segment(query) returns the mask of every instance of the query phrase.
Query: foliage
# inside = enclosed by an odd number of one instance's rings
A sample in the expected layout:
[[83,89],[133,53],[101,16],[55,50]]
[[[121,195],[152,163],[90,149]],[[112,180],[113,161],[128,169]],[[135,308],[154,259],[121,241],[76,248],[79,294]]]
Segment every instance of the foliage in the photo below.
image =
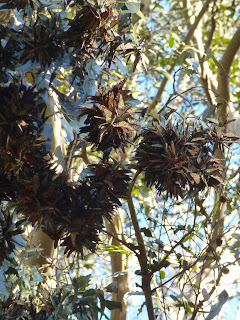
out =
[[[206,45],[204,54],[194,36],[190,41],[182,35],[190,29],[191,15],[183,17],[190,9],[183,10],[182,3],[172,0],[166,6],[160,1],[151,1],[151,24],[146,22],[137,2],[122,1],[58,0],[50,2],[43,0],[0,1],[0,129],[0,243],[1,247],[0,260],[0,316],[9,319],[71,319],[72,315],[79,319],[110,319],[107,310],[122,309],[121,301],[109,300],[108,292],[118,293],[113,284],[95,286],[98,258],[92,258],[92,252],[105,257],[109,254],[135,256],[134,269],[126,271],[134,274],[137,291],[132,286],[128,297],[144,294],[144,300],[138,314],[139,318],[146,304],[149,320],[159,315],[160,319],[170,319],[175,313],[192,320],[206,313],[209,320],[217,316],[230,295],[224,288],[218,293],[218,285],[239,258],[239,236],[236,211],[239,205],[238,186],[233,161],[227,153],[239,137],[225,129],[232,120],[216,117],[222,103],[214,104],[214,83],[210,88],[202,66],[206,61],[213,80],[217,81],[217,70],[225,71],[218,59],[229,43],[232,33],[223,38],[225,30],[221,22],[216,30],[215,22],[226,14],[234,21],[240,8],[235,2],[218,5],[213,1],[202,22],[206,27],[201,36]],[[39,248],[33,249],[28,241],[30,231],[33,227],[44,231],[54,242],[59,254],[54,276],[27,263],[30,258],[39,254]],[[110,233],[104,225],[112,224],[120,209],[124,212],[125,225],[124,236]],[[165,102],[159,104],[155,97],[165,78],[173,82]],[[218,228],[218,211],[225,206],[228,214],[220,232],[214,235],[214,228]],[[232,65],[231,90],[238,87],[239,67],[235,61]],[[206,270],[216,270],[215,286],[208,280],[205,288]],[[117,239],[121,245],[106,243],[106,235]],[[233,94],[235,103],[239,102],[238,88]],[[222,260],[225,253],[229,253],[232,259]],[[188,47],[184,48],[182,44],[186,39]],[[211,186],[216,191],[215,200]]]

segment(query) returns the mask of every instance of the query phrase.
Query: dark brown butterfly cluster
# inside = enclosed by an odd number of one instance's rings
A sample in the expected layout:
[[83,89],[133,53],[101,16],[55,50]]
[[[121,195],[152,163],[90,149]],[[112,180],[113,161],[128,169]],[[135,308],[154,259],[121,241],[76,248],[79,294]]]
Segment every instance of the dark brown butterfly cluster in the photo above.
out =
[[[24,9],[29,5],[33,6],[33,1],[35,0],[8,0],[6,4],[5,4],[0,8],[5,9],[14,9],[16,8],[18,10]],[[0,1],[3,2],[5,1]]]
[[18,35],[16,31],[12,30],[9,28],[2,25],[0,25],[0,39],[8,39],[7,43],[4,44],[4,41],[0,41],[0,78],[2,83],[7,83],[9,79],[9,75],[5,73],[7,69],[13,70],[18,60],[15,53],[20,51],[20,47],[18,39]]
[[[43,68],[51,66],[50,64],[71,51],[74,56],[76,63],[73,72],[77,75],[84,71],[84,63],[90,58],[95,58],[98,56],[104,56],[105,61],[110,65],[114,57],[116,50],[123,55],[130,54],[119,50],[122,43],[121,37],[115,33],[114,35],[108,32],[118,23],[118,12],[110,5],[106,7],[106,11],[102,12],[100,7],[86,3],[83,6],[79,6],[73,19],[61,18],[61,15],[51,12],[51,17],[47,18],[38,14],[36,21],[28,26],[24,26],[19,37],[21,49],[20,50],[21,54],[20,59],[23,64],[29,60],[39,62]],[[25,8],[29,3],[22,1],[22,6],[26,3]],[[10,3],[7,8],[11,7]],[[134,52],[133,48],[130,52]],[[17,2],[15,1],[12,6]]]
[[[84,180],[70,185],[65,174],[57,174],[49,161],[50,157],[44,143],[47,138],[42,136],[42,130],[44,126],[46,105],[40,97],[43,89],[38,89],[36,75],[47,70],[51,73],[50,85],[59,66],[65,64],[65,70],[70,68],[74,76],[78,76],[76,87],[80,86],[86,73],[87,60],[100,58],[110,66],[117,52],[121,56],[130,55],[121,46],[126,42],[125,35],[128,31],[127,28],[121,30],[121,35],[116,26],[119,21],[119,13],[112,4],[106,4],[103,11],[99,4],[86,1],[67,1],[64,5],[74,7],[72,19],[68,19],[65,11],[59,12],[31,0],[5,1],[1,8],[5,10],[15,9],[22,18],[22,24],[17,25],[6,20],[0,28],[0,74],[1,80],[0,97],[0,201],[14,201],[18,216],[24,215],[32,224],[42,227],[51,238],[65,246],[68,254],[74,251],[82,252],[84,246],[93,251],[99,239],[99,234],[103,226],[103,217],[110,219],[115,207],[120,204],[119,198],[124,196],[129,178],[127,171],[109,160],[89,167],[91,174]],[[99,95],[92,97],[93,108],[84,111],[91,127],[88,136],[89,141],[96,144],[97,149],[104,151],[108,148],[123,148],[131,140],[138,125],[134,117],[134,112],[125,102],[131,96],[130,92],[122,89],[124,82],[115,86],[108,93],[104,88],[99,88]],[[33,69],[33,88],[23,84],[22,77],[27,68],[28,75]],[[24,71],[19,72],[19,67]]]
[[65,253],[71,254],[74,250],[83,254],[83,246],[94,252],[95,247],[99,240],[99,233],[103,227],[103,217],[110,220],[116,204],[111,197],[107,193],[103,194],[99,194],[99,187],[88,183],[88,181],[80,181],[73,186],[70,186],[63,175],[56,176],[56,173],[50,168],[38,170],[32,180],[21,180],[22,191],[18,200],[18,210],[23,213],[29,218],[33,225],[40,226],[55,242],[55,248],[60,242],[65,248]]
[[[97,164],[89,165],[87,169],[87,176],[84,182],[80,183],[74,190],[75,196],[70,198],[75,200],[72,203],[70,217],[69,215],[64,215],[64,219],[69,216],[70,220],[64,223],[68,227],[68,233],[61,245],[66,247],[65,252],[69,254],[74,251],[82,252],[83,246],[93,251],[95,250],[95,246],[99,241],[99,233],[102,229],[103,225],[103,217],[110,220],[116,206],[122,205],[119,199],[126,197],[128,185],[128,181],[130,180],[129,171],[119,166],[117,162],[108,160]],[[68,210],[70,208],[68,204]]]
[[43,68],[50,65],[54,61],[58,58],[59,55],[63,55],[63,49],[60,38],[61,30],[59,27],[61,21],[56,15],[51,18],[45,18],[43,19],[39,16],[37,20],[31,27],[25,26],[22,31],[21,41],[24,48],[21,55],[20,59],[23,64],[30,60],[33,62],[39,62]]
[[217,187],[223,184],[223,163],[219,160],[213,157],[215,149],[220,145],[227,144],[234,142],[237,137],[231,137],[225,134],[216,134],[219,130],[215,127],[206,129],[199,130],[193,125],[191,131],[185,123],[174,125],[170,122],[164,127],[161,123],[159,117],[155,117],[151,127],[143,131],[143,138],[136,151],[135,160],[137,163],[135,167],[144,172],[146,181],[148,185],[154,185],[159,194],[163,191],[167,191],[167,195],[177,197],[179,196],[183,198],[183,194],[184,190],[189,190],[195,192],[202,190],[206,187]]
[[88,170],[89,174],[87,178],[90,184],[95,186],[98,190],[100,200],[103,196],[103,195],[107,194],[111,201],[116,204],[121,205],[119,198],[126,198],[128,186],[130,180],[130,170],[126,169],[122,164],[113,159],[111,161],[110,159],[107,161],[102,161],[97,164],[92,164],[88,166]]
[[130,91],[122,89],[126,80],[123,80],[106,93],[106,89],[101,86],[98,91],[98,95],[91,98],[92,102],[92,106],[80,108],[81,116],[87,116],[85,121],[86,127],[81,128],[80,133],[88,133],[87,140],[95,145],[98,150],[104,151],[113,148],[115,149],[120,148],[124,149],[127,144],[132,141],[135,134],[140,128],[139,122],[136,119],[136,109],[129,106],[125,101],[132,98]]
[[15,236],[23,233],[23,231],[21,227],[21,225],[23,221],[14,222],[13,219],[13,214],[8,211],[1,208],[0,211],[0,249],[1,247],[0,254],[0,266],[5,258],[14,251],[16,245],[16,241],[14,238]]
[[[46,303],[44,298],[45,305],[44,305],[40,307],[39,305],[37,309],[35,304],[34,306],[32,299],[31,301],[27,301],[22,299],[21,300],[16,296],[12,295],[6,299],[1,299],[0,305],[1,307],[1,314],[5,315],[4,316],[4,319],[35,319],[42,320],[49,319],[52,309],[51,303],[47,301]],[[41,296],[42,300],[44,299]]]
[[1,120],[0,125],[0,161],[1,167],[5,172],[7,177],[17,176],[23,164],[24,158],[30,151],[40,136],[40,131],[43,124],[43,120],[41,114],[46,106],[32,86],[28,88],[22,84],[12,83],[8,87],[0,86],[0,116]]
[[[0,124],[0,201],[15,201],[18,215],[24,215],[33,225],[41,227],[54,241],[56,246],[59,242],[66,247],[65,252],[69,254],[74,251],[83,252],[83,247],[93,251],[99,240],[99,233],[103,227],[103,217],[110,220],[116,206],[121,205],[119,198],[126,196],[127,186],[130,179],[128,171],[123,168],[115,161],[106,161],[89,166],[87,178],[72,185],[67,182],[67,177],[63,173],[57,175],[52,163],[47,160],[47,153],[43,147],[44,137],[41,135],[45,120],[44,115],[45,105],[32,86],[27,88],[23,85],[12,84],[8,87],[0,87],[0,93],[2,98],[0,102],[0,116],[2,120]],[[9,237],[15,234],[4,232],[2,240],[8,243],[4,254],[9,253],[14,247]],[[9,220],[4,217],[3,222],[9,224]]]

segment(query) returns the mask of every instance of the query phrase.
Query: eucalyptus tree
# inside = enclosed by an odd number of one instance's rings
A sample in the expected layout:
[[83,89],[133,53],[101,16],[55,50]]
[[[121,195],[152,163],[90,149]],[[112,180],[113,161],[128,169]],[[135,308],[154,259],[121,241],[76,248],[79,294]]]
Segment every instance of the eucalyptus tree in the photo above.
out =
[[[235,298],[231,285],[238,280],[236,265],[239,259],[238,204],[238,166],[233,143],[238,142],[239,64],[237,59],[240,45],[239,26],[239,5],[237,1],[155,1],[142,3],[126,1],[77,1],[12,0],[1,2],[0,52],[1,64],[0,153],[1,247],[0,260],[1,316],[7,319],[91,319],[110,318],[116,320],[129,318],[168,319],[212,319],[217,316],[228,299]],[[140,304],[136,312],[136,296]],[[231,284],[225,282],[231,276]],[[105,277],[101,284],[97,279]]]

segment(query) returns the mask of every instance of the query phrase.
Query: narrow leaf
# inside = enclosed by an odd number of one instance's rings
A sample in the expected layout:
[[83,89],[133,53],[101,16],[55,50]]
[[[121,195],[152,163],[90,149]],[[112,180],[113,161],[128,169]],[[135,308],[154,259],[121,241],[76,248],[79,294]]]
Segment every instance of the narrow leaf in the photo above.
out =
[[122,306],[121,302],[117,301],[114,301],[106,300],[106,307],[110,310],[116,309],[120,309],[122,312]]

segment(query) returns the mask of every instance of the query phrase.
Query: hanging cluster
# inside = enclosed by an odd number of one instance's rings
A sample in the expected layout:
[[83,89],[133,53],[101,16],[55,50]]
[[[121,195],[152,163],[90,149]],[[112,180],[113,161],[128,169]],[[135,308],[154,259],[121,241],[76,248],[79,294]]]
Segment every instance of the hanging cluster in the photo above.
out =
[[62,246],[66,246],[65,253],[70,253],[74,251],[83,253],[83,246],[94,252],[96,244],[99,240],[99,233],[103,226],[103,217],[110,220],[114,209],[115,204],[106,193],[99,197],[99,191],[94,185],[90,185],[85,181],[80,181],[73,187],[67,184],[62,174],[56,178],[56,173],[51,169],[47,168],[43,168],[33,177],[32,181],[23,180],[19,182],[22,188],[18,203],[18,210],[30,219],[33,225],[39,225],[55,242],[56,247],[60,241]]
[[99,13],[93,6],[85,5],[76,12],[74,19],[69,21],[69,28],[62,36],[67,46],[71,47],[75,47],[80,49],[84,49],[87,53],[89,50],[93,50],[97,48],[97,46],[94,46],[94,39],[99,30],[100,24],[102,20],[104,26],[104,16]]
[[92,96],[92,106],[81,108],[81,116],[87,116],[85,121],[86,127],[80,128],[80,133],[88,133],[87,141],[94,143],[98,150],[104,151],[108,149],[115,148],[115,149],[120,148],[124,149],[127,144],[132,141],[134,135],[139,129],[139,124],[135,117],[137,111],[127,104],[126,100],[131,99],[131,93],[127,90],[123,90],[124,80],[116,85],[110,90],[107,93],[104,87],[99,87],[98,96]]
[[126,169],[120,164],[116,161],[113,160],[112,162],[108,161],[104,161],[98,164],[93,164],[88,166],[89,174],[87,178],[90,184],[96,186],[99,191],[99,196],[106,194],[110,197],[111,201],[117,203],[121,205],[119,198],[125,198],[127,194],[128,186],[128,182],[131,180],[129,175],[130,171]]
[[13,70],[15,65],[17,62],[16,52],[19,52],[20,50],[17,33],[15,30],[12,30],[7,27],[0,25],[0,76],[1,82],[6,83],[9,79],[9,75],[5,73],[8,69]]
[[0,94],[1,98],[0,103],[0,115],[1,119],[0,126],[0,166],[5,172],[6,177],[10,177],[12,175],[18,175],[19,171],[23,164],[25,158],[32,148],[40,136],[39,131],[41,130],[43,123],[43,117],[40,115],[46,106],[33,87],[27,87],[21,84],[17,84],[11,83],[8,87],[0,86]]
[[[88,173],[84,182],[82,182],[74,189],[75,193],[75,197],[73,197],[71,213],[71,218],[67,224],[68,231],[71,232],[64,239],[63,243],[61,245],[66,246],[65,252],[69,254],[74,251],[82,252],[82,247],[84,246],[94,252],[95,247],[99,240],[99,231],[101,231],[103,226],[103,217],[110,220],[116,206],[122,205],[119,199],[126,197],[129,179],[128,170],[118,167],[117,163],[104,161],[103,163],[95,164],[88,166]],[[65,220],[68,215],[64,215]]]
[[[94,252],[103,225],[103,217],[110,220],[115,207],[121,204],[119,198],[126,194],[127,184],[129,180],[128,171],[120,168],[115,162],[106,162],[90,166],[88,176],[84,181],[80,181],[74,185],[69,184],[64,174],[57,175],[55,170],[46,158],[47,153],[44,144],[45,139],[41,135],[45,120],[44,115],[45,105],[33,87],[25,87],[24,85],[10,84],[9,87],[0,87],[0,93],[2,98],[0,102],[0,116],[2,120],[0,126],[0,200],[12,200],[17,202],[16,211],[22,214],[34,225],[39,226],[55,241],[56,246],[60,240],[62,246],[66,247],[65,251],[69,254],[74,251],[83,252],[83,246]],[[5,232],[3,241],[8,241],[9,235]],[[10,244],[7,248],[15,248]],[[3,252],[8,254],[10,249]],[[10,220],[4,218],[6,222]]]
[[61,19],[55,15],[50,19],[43,17],[39,16],[36,22],[31,27],[24,26],[21,39],[24,49],[21,55],[20,59],[23,64],[30,60],[33,62],[39,62],[43,68],[48,67],[51,63],[51,62],[56,60],[60,54],[63,55],[63,50],[61,44],[60,36],[61,30],[59,26],[61,23]]
[[9,0],[7,4],[5,4],[0,8],[5,9],[15,9],[20,10],[25,8],[29,5],[33,5],[33,0]]
[[214,158],[213,155],[216,148],[219,143],[227,143],[235,141],[235,137],[230,138],[223,135],[216,140],[216,128],[211,129],[199,130],[194,126],[191,132],[186,124],[182,124],[173,126],[170,122],[164,127],[162,125],[158,117],[155,118],[150,128],[144,130],[143,135],[143,139],[136,151],[135,159],[137,163],[135,168],[144,171],[146,181],[148,185],[154,185],[159,195],[162,191],[166,191],[168,195],[176,197],[183,197],[183,190],[187,188],[192,191],[198,191],[202,190],[206,187],[219,187],[223,182],[223,165],[220,160]]
[[8,211],[1,208],[0,211],[0,249],[1,247],[0,254],[0,267],[6,256],[7,256],[13,252],[15,248],[17,243],[16,236],[23,233],[23,230],[21,229],[21,225],[23,221],[14,222],[13,219],[13,214]]
[[[126,57],[135,51],[134,45],[125,47],[128,28],[124,27],[120,29],[114,26],[120,23],[121,17],[114,4],[106,3],[102,6],[88,1],[62,1],[58,6],[62,10],[55,10],[56,3],[44,4],[29,0],[10,0],[2,5],[0,9],[9,10],[16,19],[7,19],[0,27],[0,121],[0,201],[14,201],[18,220],[22,215],[35,226],[39,226],[58,244],[66,247],[65,251],[69,254],[74,251],[83,252],[83,246],[94,251],[103,227],[103,217],[110,220],[116,206],[121,204],[119,199],[125,196],[129,179],[128,172],[113,161],[108,160],[101,163],[89,166],[89,175],[83,180],[70,184],[65,174],[57,174],[50,159],[47,137],[43,137],[43,129],[48,128],[45,115],[47,106],[51,108],[48,96],[50,86],[57,95],[63,111],[73,108],[75,118],[79,104],[58,89],[58,81],[62,76],[62,71],[58,72],[60,65],[65,71],[66,81],[75,87],[77,93],[81,92],[86,100],[88,95],[95,87],[89,79],[94,72],[98,58],[109,66],[115,62],[116,55]],[[97,96],[92,97],[93,108],[82,109],[81,113],[87,115],[88,140],[95,144],[98,150],[105,151],[110,148],[123,148],[131,140],[138,125],[134,117],[134,112],[126,102],[131,96],[129,91],[122,89],[124,82],[115,86],[108,92],[101,87]],[[66,8],[74,5],[73,15],[70,19]],[[33,75],[34,87],[28,86],[29,74]],[[68,116],[67,112],[63,116],[64,120],[70,121]],[[42,82],[40,74],[44,72],[46,76]],[[85,102],[78,97],[81,95],[76,94],[76,99]],[[128,44],[132,41],[127,39]]]

